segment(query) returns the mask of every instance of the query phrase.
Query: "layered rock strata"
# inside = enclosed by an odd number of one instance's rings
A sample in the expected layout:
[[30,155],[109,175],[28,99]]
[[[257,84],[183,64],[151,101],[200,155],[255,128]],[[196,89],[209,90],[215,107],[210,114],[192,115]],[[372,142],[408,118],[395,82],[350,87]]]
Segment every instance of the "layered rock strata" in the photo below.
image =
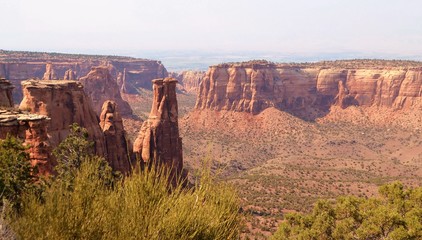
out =
[[106,158],[113,169],[119,171],[123,173],[128,173],[131,171],[134,158],[133,154],[132,147],[124,129],[122,119],[118,110],[118,106],[115,102],[111,101],[104,102],[100,116],[100,126],[103,132],[105,140],[106,152]]
[[19,108],[22,110],[26,110],[32,113],[48,116],[51,120],[48,125],[48,132],[50,136],[50,141],[53,148],[57,146],[60,142],[66,138],[69,133],[69,125],[76,123],[87,129],[89,135],[89,139],[94,142],[94,152],[102,157],[106,153],[104,137],[99,125],[98,119],[93,108],[90,100],[83,91],[83,85],[79,82],[73,81],[55,80],[51,81],[47,80],[29,80],[22,82],[23,93],[24,97]]
[[193,93],[197,93],[198,90],[203,77],[204,77],[206,72],[204,71],[192,71],[188,70],[190,71],[183,71],[179,73],[174,72],[169,74],[170,76],[175,78],[183,87],[183,88],[186,92]]
[[177,80],[170,78],[153,80],[153,92],[154,96],[151,111],[147,120],[143,123],[138,136],[134,144],[134,151],[137,156],[137,158],[150,165],[154,163],[158,165],[163,165],[172,169],[172,175],[180,176],[183,172],[182,140],[179,135],[178,118],[178,108],[176,94],[176,86]]
[[7,135],[11,135],[24,141],[24,144],[29,147],[27,151],[29,152],[30,160],[32,165],[37,166],[39,174],[47,174],[52,172],[52,165],[50,161],[51,146],[48,138],[47,129],[50,119],[46,116],[35,114],[31,114],[20,111],[8,109],[9,110],[0,109],[0,139],[4,139]]
[[0,76],[10,80],[17,90],[14,93],[15,102],[20,102],[22,98],[20,89],[21,85],[20,82],[29,79],[58,79],[63,78],[67,80],[76,80],[86,75],[90,72],[92,67],[99,66],[107,66],[111,70],[113,78],[117,78],[119,87],[121,89],[127,93],[137,93],[137,88],[152,88],[151,81],[153,79],[167,77],[167,71],[160,61],[116,56],[78,55],[54,53],[18,52],[0,50]]
[[327,67],[323,65],[318,66],[273,64],[268,62],[248,62],[236,64],[223,64],[210,67],[201,83],[196,104],[196,109],[227,110],[249,112],[256,114],[269,107],[273,107],[292,112],[308,112],[314,110],[328,110],[333,104],[345,108],[351,105],[385,107],[397,109],[406,109],[421,105],[422,99],[422,67],[376,67],[372,66],[367,68],[340,68],[333,66]]
[[14,88],[12,84],[7,80],[3,78],[0,78],[0,107],[13,107],[14,105],[12,94],[13,88]]
[[128,116],[132,115],[132,110],[128,103],[122,99],[118,86],[115,80],[110,73],[108,68],[104,66],[100,67],[93,67],[86,77],[82,77],[79,81],[84,85],[84,90],[91,99],[93,104],[94,109],[99,116],[102,112],[103,103],[108,100],[111,100],[118,104],[120,114],[124,116]]

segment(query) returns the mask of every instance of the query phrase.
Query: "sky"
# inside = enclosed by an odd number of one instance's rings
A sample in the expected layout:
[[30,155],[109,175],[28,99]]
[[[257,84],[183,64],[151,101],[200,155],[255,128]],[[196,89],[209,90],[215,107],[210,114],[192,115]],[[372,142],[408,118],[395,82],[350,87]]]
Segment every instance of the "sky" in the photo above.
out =
[[393,56],[422,56],[422,0],[254,0],[70,0],[0,0],[1,13],[0,18],[1,28],[0,49],[81,53],[96,53],[122,55],[157,52],[204,52],[213,53],[236,52],[258,52],[309,55],[323,53],[367,53]]

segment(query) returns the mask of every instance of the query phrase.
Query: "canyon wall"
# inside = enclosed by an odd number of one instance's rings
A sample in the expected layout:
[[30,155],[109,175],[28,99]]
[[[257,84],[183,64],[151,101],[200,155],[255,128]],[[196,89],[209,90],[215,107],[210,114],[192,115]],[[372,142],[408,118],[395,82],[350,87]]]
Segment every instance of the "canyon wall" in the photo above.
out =
[[12,96],[12,91],[14,87],[12,85],[8,80],[1,78],[0,79],[0,107],[13,107],[14,105],[13,99]]
[[82,84],[87,95],[91,98],[93,104],[93,108],[99,116],[102,112],[103,103],[107,100],[113,100],[118,106],[120,114],[124,116],[132,116],[132,110],[128,103],[122,99],[118,86],[116,82],[111,75],[109,69],[106,67],[93,67],[89,73],[85,76],[80,78],[79,80]]
[[148,118],[142,125],[138,136],[134,143],[134,151],[137,156],[137,158],[150,165],[152,164],[163,165],[171,168],[172,176],[181,176],[183,172],[182,140],[179,135],[178,118],[178,108],[176,94],[176,86],[177,80],[170,78],[153,80],[153,94],[154,94],[152,106],[150,114]]
[[4,139],[8,134],[24,141],[24,145],[28,146],[28,152],[32,166],[37,166],[39,174],[47,174],[51,172],[53,167],[50,161],[51,148],[47,132],[47,126],[50,120],[48,117],[36,114],[31,114],[17,110],[7,109],[0,109],[0,139]]
[[204,71],[194,71],[191,70],[187,71],[183,71],[178,73],[176,72],[169,73],[169,77],[170,76],[174,78],[183,86],[183,90],[190,93],[197,93],[198,90],[203,77],[205,76],[206,72]]
[[101,66],[107,66],[110,70],[113,77],[117,82],[119,87],[123,92],[130,93],[137,93],[136,88],[152,88],[151,79],[167,77],[167,71],[160,61],[142,59],[127,57],[111,56],[89,55],[50,53],[22,52],[8,51],[0,50],[0,76],[10,80],[17,90],[14,93],[15,102],[20,102],[22,98],[20,82],[29,79],[41,79],[50,80],[57,79],[76,80],[86,75],[90,72],[92,67]]
[[201,83],[195,108],[200,109],[227,110],[248,112],[256,114],[269,107],[273,107],[294,113],[318,111],[327,111],[333,104],[345,108],[351,105],[387,107],[397,109],[406,109],[418,106],[422,103],[422,67],[412,67],[406,68],[394,67],[344,68],[340,68],[333,66],[295,66],[262,62],[247,62],[232,64],[223,64],[210,67]]

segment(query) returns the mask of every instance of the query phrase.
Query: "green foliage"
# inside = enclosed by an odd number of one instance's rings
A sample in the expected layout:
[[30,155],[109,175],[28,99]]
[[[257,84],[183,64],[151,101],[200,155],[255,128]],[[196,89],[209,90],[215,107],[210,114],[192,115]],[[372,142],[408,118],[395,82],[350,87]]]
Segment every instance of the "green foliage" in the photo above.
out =
[[169,191],[168,174],[162,171],[158,172],[153,169],[145,172],[136,173],[124,179],[119,179],[111,186],[108,182],[112,176],[111,172],[106,176],[99,177],[98,169],[103,162],[97,158],[89,158],[81,164],[75,176],[74,184],[71,189],[61,181],[54,181],[46,190],[41,198],[34,194],[25,199],[24,208],[21,214],[13,216],[10,222],[13,229],[22,239],[234,239],[238,238],[240,221],[238,198],[232,188],[223,183],[218,183],[205,176],[201,178],[201,184],[192,189],[177,187]]
[[422,239],[422,187],[406,190],[400,182],[396,182],[380,187],[379,191],[381,198],[372,198],[368,199],[353,197],[341,197],[333,204],[326,201],[320,201],[316,204],[312,213],[307,215],[295,213],[286,216],[286,221],[282,223],[276,233],[274,234],[273,239],[380,239],[390,239],[394,240],[405,239]]
[[56,149],[54,149],[53,154],[57,160],[57,165],[55,169],[60,176],[69,175],[74,175],[75,171],[79,168],[85,158],[92,156],[93,142],[88,141],[88,134],[87,130],[75,123],[70,126],[70,132],[66,139],[60,143]]
[[31,165],[29,159],[29,154],[25,151],[26,149],[19,140],[8,135],[5,140],[0,140],[0,192],[2,200],[1,205],[5,200],[15,207],[19,207],[22,194],[31,187],[34,180],[33,172],[36,170]]

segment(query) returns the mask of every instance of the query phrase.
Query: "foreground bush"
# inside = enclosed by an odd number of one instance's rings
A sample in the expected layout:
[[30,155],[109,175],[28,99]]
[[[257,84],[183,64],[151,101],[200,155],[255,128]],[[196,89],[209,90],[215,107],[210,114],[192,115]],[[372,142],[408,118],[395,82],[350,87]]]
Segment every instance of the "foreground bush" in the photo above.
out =
[[23,146],[22,142],[14,137],[8,136],[4,139],[0,139],[0,198],[1,196],[0,207],[6,202],[15,208],[19,208],[21,201],[21,195],[26,191],[32,187],[35,179],[32,173],[36,170],[30,165],[29,154],[25,151],[27,148]]
[[238,238],[240,221],[238,199],[234,191],[228,186],[223,183],[217,183],[212,181],[207,173],[201,177],[201,184],[190,190],[176,188],[169,191],[166,174],[162,172],[158,173],[153,170],[134,174],[122,180],[116,180],[111,184],[112,175],[111,171],[98,171],[103,165],[103,160],[96,157],[91,157],[84,160],[72,181],[71,188],[66,181],[55,180],[45,191],[40,198],[37,194],[31,195],[24,199],[22,213],[11,217],[10,223],[14,231],[23,239],[234,239]]
[[422,187],[405,190],[401,183],[397,182],[384,186],[379,189],[381,197],[368,199],[353,197],[341,197],[333,204],[327,201],[319,201],[315,206],[312,213],[307,215],[295,213],[286,216],[286,221],[281,224],[277,232],[274,234],[273,239],[372,239],[389,239],[393,240],[408,239],[422,239]]

